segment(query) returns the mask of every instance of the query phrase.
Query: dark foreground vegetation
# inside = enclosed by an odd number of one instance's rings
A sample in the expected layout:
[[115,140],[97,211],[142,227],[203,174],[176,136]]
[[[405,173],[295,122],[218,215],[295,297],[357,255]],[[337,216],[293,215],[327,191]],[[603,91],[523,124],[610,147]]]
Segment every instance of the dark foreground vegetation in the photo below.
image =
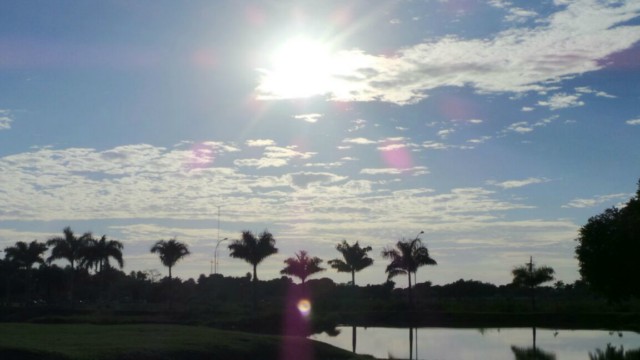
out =
[[304,338],[289,338],[218,330],[204,327],[169,325],[102,325],[80,324],[54,325],[15,323],[0,324],[0,359],[40,359],[44,360],[119,359],[153,360],[160,359],[214,359],[226,360],[233,359],[269,359],[292,358],[287,356],[297,354],[303,358],[326,359],[365,359],[369,357],[359,356],[323,343],[311,341]]

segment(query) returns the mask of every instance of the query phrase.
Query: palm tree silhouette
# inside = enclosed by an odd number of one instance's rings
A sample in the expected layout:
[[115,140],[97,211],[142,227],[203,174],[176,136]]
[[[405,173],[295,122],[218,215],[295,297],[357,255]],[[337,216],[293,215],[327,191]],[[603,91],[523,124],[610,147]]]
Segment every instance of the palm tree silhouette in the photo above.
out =
[[25,271],[25,283],[27,296],[31,296],[31,288],[32,268],[35,263],[41,264],[45,262],[42,256],[47,249],[46,244],[40,243],[36,240],[35,240],[28,244],[21,241],[17,242],[14,246],[5,248],[5,260],[12,262],[19,268],[23,268]]
[[172,268],[177,262],[177,261],[190,254],[190,253],[186,244],[179,242],[175,238],[167,241],[163,240],[159,240],[151,247],[150,252],[153,253],[158,253],[161,261],[164,266],[168,267],[169,271],[169,279],[172,279]]
[[354,245],[349,245],[345,239],[335,247],[342,255],[344,259],[333,259],[328,261],[328,264],[339,272],[350,272],[352,279],[351,283],[355,288],[355,273],[373,264],[373,259],[369,258],[367,253],[373,249],[369,246],[362,248],[357,241]]
[[420,238],[416,238],[412,240],[401,240],[397,242],[395,248],[387,248],[383,250],[381,254],[383,258],[391,260],[385,271],[388,275],[388,280],[398,275],[407,274],[408,278],[408,291],[410,303],[413,308],[413,298],[411,282],[411,273],[416,273],[419,267],[426,265],[437,265],[437,262],[429,256],[429,252],[426,246],[422,244]]
[[241,239],[237,240],[233,240],[229,246],[231,257],[241,259],[251,264],[253,268],[252,291],[254,314],[257,310],[257,283],[258,279],[257,274],[257,267],[265,258],[278,252],[278,250],[275,246],[276,241],[272,234],[265,230],[256,237],[251,231],[243,231]]
[[81,262],[83,266],[95,268],[102,284],[103,291],[105,291],[106,283],[106,276],[110,267],[109,259],[113,258],[121,269],[124,265],[123,257],[122,253],[123,245],[120,241],[114,240],[107,240],[106,235],[104,235],[98,240],[91,237],[87,240],[87,246],[84,252],[84,256]]
[[535,312],[536,308],[535,295],[535,288],[543,283],[551,281],[554,279],[554,269],[547,266],[536,267],[532,261],[532,257],[530,257],[530,262],[524,265],[519,266],[513,269],[512,273],[514,277],[512,283],[518,286],[528,287],[530,289],[530,293],[532,308]]
[[295,254],[295,257],[291,257],[284,260],[286,267],[280,271],[281,274],[294,276],[300,279],[303,285],[308,277],[314,274],[326,270],[319,265],[323,260],[317,257],[309,257],[307,252],[303,250]]
[[69,295],[72,307],[74,304],[74,289],[76,264],[82,260],[88,239],[92,237],[90,233],[86,233],[79,237],[76,237],[74,233],[69,227],[64,227],[63,232],[64,236],[60,237],[53,237],[47,241],[47,245],[52,247],[51,254],[47,260],[50,263],[55,260],[60,259],[66,259],[70,264],[71,271],[70,276],[70,282]]

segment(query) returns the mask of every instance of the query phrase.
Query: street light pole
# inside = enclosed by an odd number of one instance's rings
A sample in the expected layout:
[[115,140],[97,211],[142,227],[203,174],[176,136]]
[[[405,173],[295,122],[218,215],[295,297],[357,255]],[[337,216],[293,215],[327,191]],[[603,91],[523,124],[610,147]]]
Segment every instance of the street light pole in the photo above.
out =
[[218,240],[214,251],[214,273],[217,274],[218,264],[218,248],[220,244],[221,243],[228,240],[228,238],[225,238],[221,240]]

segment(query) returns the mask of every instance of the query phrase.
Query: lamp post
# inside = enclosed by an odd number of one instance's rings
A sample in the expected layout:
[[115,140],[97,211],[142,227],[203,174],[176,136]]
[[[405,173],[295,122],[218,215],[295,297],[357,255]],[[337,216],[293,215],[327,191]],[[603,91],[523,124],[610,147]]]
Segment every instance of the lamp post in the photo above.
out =
[[228,238],[223,238],[225,239],[218,240],[214,251],[214,273],[217,274],[218,264],[218,248],[221,243],[228,240]]

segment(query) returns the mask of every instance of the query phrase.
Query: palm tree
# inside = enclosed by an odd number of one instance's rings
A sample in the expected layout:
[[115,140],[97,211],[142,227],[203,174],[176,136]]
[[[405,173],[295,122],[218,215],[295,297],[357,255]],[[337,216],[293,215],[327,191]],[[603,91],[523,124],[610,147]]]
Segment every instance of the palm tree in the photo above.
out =
[[106,235],[104,235],[98,240],[89,237],[87,246],[84,252],[84,256],[81,262],[83,266],[94,267],[101,280],[103,291],[106,285],[106,276],[110,266],[109,258],[113,258],[121,269],[124,264],[122,252],[123,245],[120,241],[114,240],[107,240]]
[[158,253],[161,261],[163,265],[168,267],[169,271],[169,279],[172,279],[172,268],[176,263],[177,261],[190,254],[190,253],[186,244],[179,242],[174,238],[167,241],[163,240],[157,241],[150,249],[151,253]]
[[71,270],[69,295],[72,306],[74,301],[74,283],[76,264],[82,260],[88,240],[92,236],[88,232],[77,238],[74,233],[69,227],[64,227],[63,232],[64,236],[60,237],[53,237],[47,241],[47,245],[52,247],[51,254],[47,260],[50,264],[53,260],[62,259],[69,261]]
[[349,245],[345,239],[335,247],[343,256],[344,260],[338,259],[333,259],[328,261],[328,264],[339,272],[350,272],[352,279],[351,283],[355,288],[355,273],[373,264],[373,259],[369,258],[367,253],[373,249],[369,246],[361,248],[358,242],[353,245]]
[[519,266],[513,269],[512,273],[514,277],[512,283],[515,285],[529,288],[531,298],[532,308],[535,312],[536,307],[535,296],[535,288],[543,283],[551,281],[554,279],[554,269],[547,266],[536,267],[532,261],[532,257],[530,257],[530,262],[524,265]]
[[397,242],[395,248],[387,248],[382,251],[382,257],[391,260],[385,271],[388,275],[388,280],[400,274],[407,274],[408,278],[408,293],[411,306],[413,307],[413,298],[411,282],[411,273],[416,273],[419,267],[426,265],[437,265],[436,261],[430,257],[428,250],[418,237],[412,240],[401,240]]
[[5,248],[5,260],[12,262],[19,268],[23,268],[25,271],[25,280],[26,294],[30,296],[31,294],[31,276],[33,264],[43,264],[45,260],[41,257],[47,249],[46,244],[40,243],[36,240],[35,240],[28,244],[21,241],[16,242],[14,246]]
[[303,250],[295,254],[295,257],[291,257],[284,260],[286,267],[280,271],[281,274],[294,276],[299,278],[303,285],[308,277],[314,274],[326,270],[319,265],[323,260],[317,257],[309,257],[307,252]]
[[272,234],[265,230],[256,237],[251,231],[243,231],[241,240],[233,240],[231,244],[227,247],[231,250],[230,257],[237,258],[244,260],[253,266],[253,277],[252,281],[253,285],[253,306],[254,314],[257,310],[257,283],[258,279],[257,274],[257,267],[265,258],[278,252],[278,250],[275,246],[276,241]]

